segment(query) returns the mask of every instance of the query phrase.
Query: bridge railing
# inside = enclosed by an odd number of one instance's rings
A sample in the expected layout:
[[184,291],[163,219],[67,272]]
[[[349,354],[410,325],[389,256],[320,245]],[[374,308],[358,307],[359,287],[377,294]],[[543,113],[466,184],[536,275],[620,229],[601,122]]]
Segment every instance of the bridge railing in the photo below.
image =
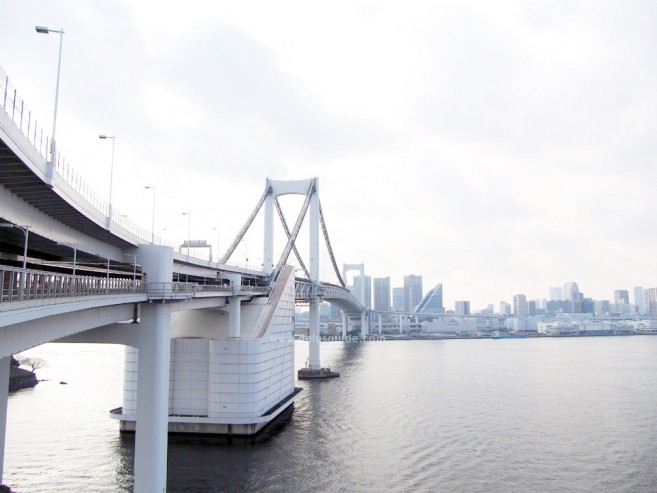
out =
[[145,284],[138,280],[94,277],[86,276],[75,276],[42,271],[1,268],[0,273],[0,304],[33,300],[100,295],[117,295],[146,293]]
[[234,287],[230,285],[218,284],[204,284],[184,282],[152,282],[147,284],[147,293],[150,298],[156,298],[161,299],[193,297],[201,293],[225,293],[229,294],[236,293],[260,293],[265,294],[269,293],[270,288],[266,286],[256,286],[242,285],[238,287]]

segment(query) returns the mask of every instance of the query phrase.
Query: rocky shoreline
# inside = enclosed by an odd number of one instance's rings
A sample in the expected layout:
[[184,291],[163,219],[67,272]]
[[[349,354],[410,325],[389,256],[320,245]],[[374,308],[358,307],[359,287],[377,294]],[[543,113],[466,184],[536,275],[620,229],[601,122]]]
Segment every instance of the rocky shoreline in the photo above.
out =
[[[12,355],[9,379],[9,392],[27,388],[35,387],[38,383],[36,375],[33,371],[19,368],[19,362]],[[4,493],[1,489],[0,493]]]
[[[27,388],[33,387],[39,384],[35,373],[21,368],[12,367],[10,371],[9,386],[9,392]],[[1,489],[0,493],[2,493]]]

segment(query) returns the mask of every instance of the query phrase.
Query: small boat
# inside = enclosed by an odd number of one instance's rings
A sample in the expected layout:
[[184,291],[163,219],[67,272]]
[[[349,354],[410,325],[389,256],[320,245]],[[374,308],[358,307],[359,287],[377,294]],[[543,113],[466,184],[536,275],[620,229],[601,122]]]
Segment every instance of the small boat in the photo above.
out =
[[490,338],[495,339],[519,339],[526,338],[529,336],[525,334],[505,334],[503,335],[494,335]]

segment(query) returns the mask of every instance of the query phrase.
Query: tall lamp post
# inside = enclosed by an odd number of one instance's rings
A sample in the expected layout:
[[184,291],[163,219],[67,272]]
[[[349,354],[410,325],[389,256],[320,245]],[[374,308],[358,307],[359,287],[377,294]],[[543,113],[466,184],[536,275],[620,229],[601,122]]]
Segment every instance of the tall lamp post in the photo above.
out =
[[216,227],[212,230],[217,232],[217,262],[221,261],[220,260],[220,251],[219,242],[220,232],[220,228]]
[[57,73],[54,109],[53,124],[51,143],[51,148],[50,163],[54,165],[56,157],[56,127],[58,104],[59,83],[60,79],[61,60],[63,37],[64,32],[63,29],[58,30],[50,29],[44,26],[35,26],[36,32],[43,34],[54,33],[59,34],[60,38],[59,49]]
[[190,233],[191,231],[191,212],[183,212],[182,215],[184,216],[186,215],[188,219],[188,224],[187,245],[187,262],[189,259],[189,255],[191,239]]
[[74,278],[76,274],[77,252],[78,248],[78,244],[74,243],[57,243],[57,244],[62,246],[66,246],[73,249],[73,258],[72,271],[72,275]]
[[133,257],[133,283],[136,279],[136,273],[137,259],[137,255],[135,254],[123,254],[124,256]]
[[155,229],[154,225],[155,215],[155,207],[156,187],[154,186],[145,186],[146,191],[147,190],[152,190],[153,194],[152,203],[152,223],[151,227],[152,235],[151,244],[154,244],[154,233]]
[[115,136],[110,136],[102,134],[98,138],[103,140],[110,139],[112,140],[112,149],[111,162],[110,173],[109,194],[108,217],[108,228],[110,224],[112,216],[112,197],[113,175],[114,156],[115,142]]

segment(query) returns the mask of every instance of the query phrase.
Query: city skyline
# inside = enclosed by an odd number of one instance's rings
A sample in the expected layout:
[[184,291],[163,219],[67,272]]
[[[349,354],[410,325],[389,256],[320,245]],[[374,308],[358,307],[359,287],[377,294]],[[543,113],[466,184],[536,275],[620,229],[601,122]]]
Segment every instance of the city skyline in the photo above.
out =
[[[529,315],[529,303],[556,301],[574,301],[573,297],[577,297],[578,303],[589,299],[595,302],[606,302],[607,306],[612,303],[616,305],[623,304],[636,306],[640,312],[644,307],[644,299],[647,292],[656,290],[651,287],[633,286],[631,298],[628,289],[616,290],[608,297],[594,298],[579,290],[578,282],[570,281],[564,283],[562,287],[552,286],[545,288],[546,296],[528,296],[522,292],[518,292],[510,296],[509,300],[504,299],[481,306],[472,306],[471,300],[452,300],[444,301],[443,284],[439,283],[425,293],[422,289],[422,275],[404,275],[404,280],[414,284],[419,283],[422,303],[428,302],[432,307],[441,306],[445,313],[467,311],[473,314],[483,311],[488,311],[491,305],[495,313],[505,313],[499,306],[503,303],[509,305],[511,313],[516,313],[519,303],[523,316]],[[378,309],[373,302],[377,296],[377,291],[380,298],[384,296],[380,291],[387,289],[387,299],[391,301],[388,308],[392,311],[399,311],[412,312],[419,308],[418,303],[410,311],[406,305],[403,310],[395,310],[393,301],[394,295],[394,290],[398,290],[408,296],[409,286],[394,286],[390,284],[390,277],[380,278],[364,275],[367,280],[365,285],[366,299],[365,305],[377,311],[385,311],[380,303]],[[360,276],[354,276],[354,283],[350,287],[358,299],[361,280]],[[440,312],[434,310],[427,310],[434,315]],[[430,297],[440,301],[426,300]],[[539,305],[534,308],[544,308]],[[436,290],[438,295],[433,295]],[[377,280],[379,285],[377,289]]]
[[[366,262],[371,277],[391,276],[391,286],[401,286],[404,274],[419,273],[428,287],[443,282],[447,301],[470,300],[473,311],[524,292],[528,298],[544,297],[546,286],[559,286],[575,278],[590,298],[607,300],[615,290],[654,286],[657,261],[651,247],[657,240],[657,218],[650,211],[657,171],[653,162],[657,124],[657,62],[652,52],[657,36],[655,4],[646,0],[622,4],[609,1],[552,4],[502,1],[384,3],[338,1],[325,8],[312,4],[256,2],[251,8],[210,4],[183,12],[175,2],[7,2],[0,23],[1,65],[37,120],[51,127],[58,48],[57,36],[35,33],[36,24],[64,30],[57,136],[58,149],[99,197],[109,196],[111,148],[97,135],[115,135],[113,207],[146,228],[154,221],[155,233],[178,245],[187,239],[207,240],[224,252],[261,194],[265,179],[320,178],[321,200],[338,262]],[[236,260],[258,266],[262,243],[254,232],[237,251]]]

